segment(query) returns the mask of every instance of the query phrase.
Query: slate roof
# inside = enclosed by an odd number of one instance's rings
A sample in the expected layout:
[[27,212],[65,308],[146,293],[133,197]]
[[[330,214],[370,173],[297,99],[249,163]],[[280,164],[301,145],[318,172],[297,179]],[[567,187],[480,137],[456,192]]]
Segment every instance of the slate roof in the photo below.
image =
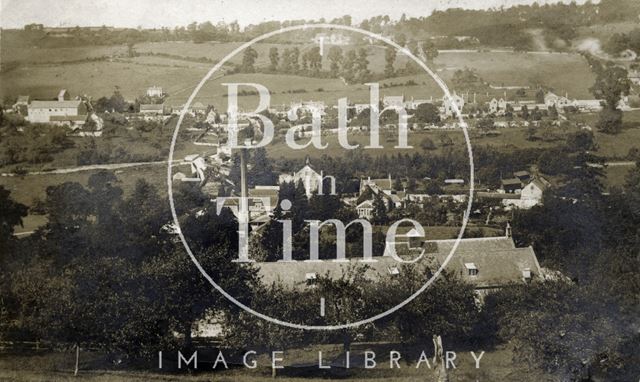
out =
[[75,108],[79,107],[82,102],[81,100],[76,100],[54,101],[37,101],[35,100],[30,103],[29,107],[33,109],[42,108],[48,109],[51,108]]
[[[516,248],[511,237],[490,237],[488,238],[474,238],[462,239],[445,270],[472,284],[477,289],[495,288],[511,283],[523,282],[523,270],[530,269],[533,278],[542,278],[542,272],[532,247]],[[388,256],[374,258],[378,262],[370,263],[362,263],[360,258],[353,258],[346,262],[336,262],[328,260],[321,262],[310,262],[300,261],[288,263],[268,262],[256,263],[263,282],[269,284],[276,282],[280,282],[289,287],[303,287],[307,284],[305,274],[314,273],[321,276],[327,274],[335,278],[340,277],[345,269],[355,264],[366,265],[367,269],[365,275],[374,282],[391,273],[393,268],[399,268],[403,265]],[[426,255],[414,266],[427,266],[436,270],[445,260],[449,254],[456,240],[451,240],[437,240],[425,242]],[[478,271],[476,276],[469,276],[465,263],[473,263]]]
[[508,179],[502,179],[501,182],[504,185],[516,185],[520,186],[521,185],[521,181],[519,179],[515,178],[512,178]]

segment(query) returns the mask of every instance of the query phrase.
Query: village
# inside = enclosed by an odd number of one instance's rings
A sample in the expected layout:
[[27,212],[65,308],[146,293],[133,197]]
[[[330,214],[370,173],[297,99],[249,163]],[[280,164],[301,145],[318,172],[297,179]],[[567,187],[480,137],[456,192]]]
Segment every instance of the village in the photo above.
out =
[[[211,105],[194,102],[185,109],[196,122],[188,130],[196,132],[194,144],[204,148],[202,152],[185,156],[173,175],[174,184],[187,183],[197,185],[214,202],[223,188],[231,188],[231,196],[248,198],[248,210],[244,218],[240,212],[240,203],[227,203],[239,221],[248,221],[252,236],[259,235],[274,218],[274,212],[279,205],[282,185],[301,185],[308,200],[317,195],[336,195],[336,178],[313,165],[307,156],[302,167],[291,173],[278,174],[276,183],[247,185],[245,154],[241,154],[242,178],[239,185],[228,179],[233,165],[233,153],[226,141],[228,115]],[[501,178],[499,188],[491,189],[475,184],[473,196],[478,203],[488,203],[491,207],[474,210],[472,219],[483,225],[498,225],[503,227],[504,235],[475,238],[463,238],[451,269],[476,286],[477,290],[495,289],[513,282],[530,282],[533,278],[542,279],[546,277],[531,247],[517,249],[511,237],[509,217],[514,209],[524,210],[542,205],[544,192],[552,186],[543,176],[524,168]],[[535,100],[509,102],[503,98],[493,98],[482,104],[476,103],[476,94],[459,95],[454,91],[451,98],[407,100],[402,96],[384,96],[379,104],[382,109],[394,113],[396,117],[386,117],[382,130],[396,129],[402,121],[390,123],[407,110],[410,130],[459,129],[455,109],[462,111],[462,117],[474,122],[469,124],[469,128],[478,128],[479,121],[489,118],[512,119],[508,122],[494,121],[490,129],[535,125],[541,121],[513,121],[513,115],[528,109],[533,113],[553,113],[559,122],[570,112],[596,112],[603,108],[600,100],[573,100],[548,91],[538,104]],[[440,221],[422,221],[428,225],[458,225],[469,197],[468,179],[457,178],[445,179],[435,193],[418,192],[415,184],[408,190],[410,180],[388,174],[387,178],[359,177],[357,192],[339,194],[340,201],[360,219],[370,222],[380,221],[379,215],[407,216],[413,209],[435,204],[448,206],[445,219]],[[28,122],[67,126],[71,135],[100,137],[103,123],[86,97],[71,97],[63,88],[55,101],[30,100],[28,96],[19,97],[12,111],[24,115]],[[327,107],[323,101],[293,101],[288,107],[270,108],[262,112],[278,127],[290,120],[306,123],[293,124],[290,129],[300,141],[312,136],[310,119],[335,117],[337,107]],[[389,262],[389,247],[398,245],[410,252],[430,247],[427,257],[433,264],[441,264],[448,254],[452,239],[430,240],[417,234],[416,229],[400,229],[394,241],[386,240],[383,261],[373,267],[375,273],[381,271],[397,275],[399,269]],[[130,121],[140,120],[164,123],[184,110],[183,104],[174,108],[163,104],[166,96],[161,86],[150,86],[132,110],[123,114]],[[261,273],[270,280],[287,280],[294,285],[310,285],[320,272],[300,263],[302,269],[297,272],[276,263],[262,263]],[[359,126],[347,126],[350,132],[368,131],[370,104],[355,104],[348,105],[351,122],[364,122]],[[263,127],[257,118],[241,117],[238,130],[250,131],[254,144],[261,135]],[[336,134],[339,128],[322,128],[321,135]],[[618,106],[623,110],[630,109],[624,98]],[[331,272],[336,272],[343,268],[339,264]],[[433,183],[428,177],[419,182]],[[428,110],[426,118],[419,110]],[[502,271],[496,269],[498,262]]]
[[[256,380],[311,381],[338,379],[412,381],[625,381],[637,376],[640,171],[640,29],[637,24],[640,7],[631,0],[602,0],[598,2],[505,4],[499,8],[402,10],[413,3],[367,4],[369,16],[335,14],[337,5],[310,2],[304,17],[291,17],[281,6],[218,4],[196,14],[169,4],[144,4],[154,25],[120,26],[105,18],[116,5],[105,5],[78,21],[45,22],[19,2],[1,9],[21,22],[1,30],[0,86],[0,380]],[[97,0],[77,9],[61,4],[41,8],[66,10],[69,18]],[[140,4],[119,4],[122,15],[139,11]],[[242,20],[232,21],[234,7],[242,9]],[[249,13],[260,13],[261,22],[247,21]]]

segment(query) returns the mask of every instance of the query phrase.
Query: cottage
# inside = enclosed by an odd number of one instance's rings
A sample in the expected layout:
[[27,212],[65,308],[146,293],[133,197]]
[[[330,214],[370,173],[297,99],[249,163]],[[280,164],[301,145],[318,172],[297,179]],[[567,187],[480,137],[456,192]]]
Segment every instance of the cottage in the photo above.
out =
[[522,188],[520,192],[520,197],[516,199],[503,199],[502,204],[506,207],[516,207],[522,209],[529,209],[537,205],[541,205],[543,200],[543,193],[548,187],[548,182],[541,178],[536,178],[531,181]]
[[560,111],[569,106],[574,106],[574,102],[569,100],[568,95],[563,96],[559,96],[549,91],[544,97],[544,103],[547,108],[552,107],[556,107]]
[[[510,226],[506,228],[505,236],[461,239],[458,243],[455,253],[445,268],[447,272],[471,284],[478,295],[482,296],[515,283],[526,284],[536,280],[544,280],[545,276],[532,247],[517,248],[511,236]],[[327,275],[331,277],[341,277],[343,271],[357,264],[360,259],[352,259],[346,262],[312,262],[300,261],[287,263],[275,262],[267,262],[257,263],[260,275],[265,283],[280,282],[290,288],[309,288],[306,278],[308,273]],[[423,258],[413,265],[432,272],[439,268],[451,252],[456,243],[456,239],[423,241],[419,246],[424,252]],[[374,257],[375,262],[368,263],[365,273],[366,278],[376,281],[389,275],[402,277],[402,270],[391,256]],[[417,243],[413,233],[409,231],[404,235],[398,235],[398,240],[408,239],[407,243],[398,247],[406,246],[411,247]],[[386,246],[398,244],[386,242]]]

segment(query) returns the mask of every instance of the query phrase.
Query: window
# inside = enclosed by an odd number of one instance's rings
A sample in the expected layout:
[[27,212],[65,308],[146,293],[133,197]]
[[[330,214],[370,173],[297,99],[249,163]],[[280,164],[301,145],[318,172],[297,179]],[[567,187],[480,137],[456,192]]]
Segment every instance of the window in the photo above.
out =
[[467,269],[469,277],[470,276],[477,276],[479,272],[479,271],[475,264],[473,263],[465,263],[465,268]]
[[308,286],[312,286],[316,284],[317,278],[317,277],[316,273],[306,273],[305,275],[305,279],[306,283]]

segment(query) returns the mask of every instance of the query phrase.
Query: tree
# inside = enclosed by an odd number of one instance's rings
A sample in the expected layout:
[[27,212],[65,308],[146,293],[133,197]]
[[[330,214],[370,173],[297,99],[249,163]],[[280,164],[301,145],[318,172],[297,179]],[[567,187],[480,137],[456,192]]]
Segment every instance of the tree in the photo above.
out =
[[405,34],[401,33],[400,33],[396,35],[395,38],[396,43],[402,47],[404,47],[405,46],[407,42],[407,38]]
[[575,152],[595,150],[596,146],[595,140],[592,132],[585,130],[581,130],[568,134],[566,138],[566,143],[567,149],[571,152]]
[[272,165],[263,146],[259,148],[256,148],[250,160],[250,168],[248,172],[248,183],[253,186],[258,185],[275,185],[277,180],[277,175],[274,173]]
[[343,54],[342,49],[338,46],[332,46],[329,50],[328,54],[328,58],[330,62],[330,68],[331,72],[334,77],[338,75],[343,58]]
[[484,118],[478,120],[476,126],[477,128],[482,130],[485,131],[492,130],[494,127],[494,122],[493,118],[488,117],[484,117]]
[[420,145],[422,149],[426,151],[435,150],[436,148],[436,146],[432,139],[428,138],[430,137],[426,137],[421,141]]
[[437,48],[434,43],[430,40],[427,40],[422,43],[422,49],[424,54],[427,61],[427,62],[431,62],[438,56],[439,52]]
[[418,105],[415,112],[414,117],[416,121],[431,124],[436,124],[440,122],[440,116],[438,108],[434,104],[430,103],[423,103]]
[[596,128],[601,131],[608,134],[616,134],[620,132],[622,128],[623,112],[620,110],[615,109],[613,110],[608,107],[604,107],[599,114],[598,122],[597,120],[596,124]]
[[443,133],[439,135],[440,145],[444,147],[446,146],[450,146],[454,144],[452,139],[448,134],[444,133]]
[[314,74],[318,74],[322,67],[322,56],[320,53],[320,47],[315,46],[306,53],[310,71]]
[[528,107],[525,105],[523,105],[521,109],[521,115],[522,119],[527,120],[529,119],[529,114]]
[[388,222],[388,218],[387,211],[385,203],[382,198],[379,194],[375,194],[373,200],[372,223],[376,225],[383,225]]
[[387,46],[386,50],[385,51],[385,66],[384,73],[387,78],[391,77],[393,76],[395,72],[394,67],[394,63],[396,59],[396,52],[395,48],[391,46]]
[[247,47],[244,52],[242,61],[241,70],[246,73],[251,73],[256,71],[254,65],[258,56],[257,51],[251,47]]
[[277,70],[279,61],[279,57],[278,48],[276,47],[271,47],[269,51],[270,66],[270,70],[275,71]]
[[594,85],[589,89],[597,99],[604,99],[605,103],[603,109],[600,113],[600,117],[596,127],[606,133],[614,134],[619,132],[622,128],[622,114],[617,108],[623,94],[628,96],[630,89],[630,83],[628,78],[626,69],[616,66],[610,64],[604,67],[599,64],[593,64],[592,67],[596,74],[596,79]]
[[23,224],[23,218],[27,216],[28,210],[27,206],[16,202],[10,197],[11,192],[0,185],[0,268],[3,264],[3,255],[9,253],[9,243],[13,235],[15,226]]
[[618,66],[609,65],[599,69],[596,65],[596,79],[594,85],[589,89],[597,99],[604,99],[607,107],[611,110],[616,109],[620,100],[622,95],[628,95],[630,88],[630,83],[628,79],[628,74],[626,69]]
[[[478,319],[479,311],[476,305],[474,291],[470,285],[451,275],[445,273],[437,279],[435,283],[398,312],[381,321],[382,326],[392,326],[397,330],[403,343],[423,343],[430,340],[433,335],[440,335],[446,339],[453,340],[470,335],[472,330]],[[433,271],[414,265],[399,267],[399,275],[388,275],[382,280],[379,289],[381,304],[385,307],[395,305],[400,300],[412,294],[424,284],[425,274],[428,275]],[[426,321],[430,325],[423,325]]]
[[535,96],[536,102],[536,103],[541,104],[545,103],[545,91],[541,88],[539,88],[536,92]]
[[117,86],[113,94],[110,98],[108,103],[109,109],[120,113],[124,112],[128,110],[129,106],[120,92]]
[[358,49],[357,61],[355,62],[356,66],[356,77],[358,81],[362,83],[368,81],[370,76],[370,72],[368,68],[369,63],[368,56],[368,52],[366,48]]
[[[371,280],[367,278],[365,274],[367,268],[355,265],[343,268],[340,277],[333,277],[329,274],[319,275],[316,281],[316,297],[313,301],[319,301],[320,295],[329,302],[325,315],[325,321],[329,324],[335,325],[348,322],[352,322],[366,318],[376,307],[372,301],[373,297]],[[344,329],[340,330],[338,335],[341,337],[344,351],[349,351],[354,338],[358,334],[372,328],[370,324],[352,328]]]

